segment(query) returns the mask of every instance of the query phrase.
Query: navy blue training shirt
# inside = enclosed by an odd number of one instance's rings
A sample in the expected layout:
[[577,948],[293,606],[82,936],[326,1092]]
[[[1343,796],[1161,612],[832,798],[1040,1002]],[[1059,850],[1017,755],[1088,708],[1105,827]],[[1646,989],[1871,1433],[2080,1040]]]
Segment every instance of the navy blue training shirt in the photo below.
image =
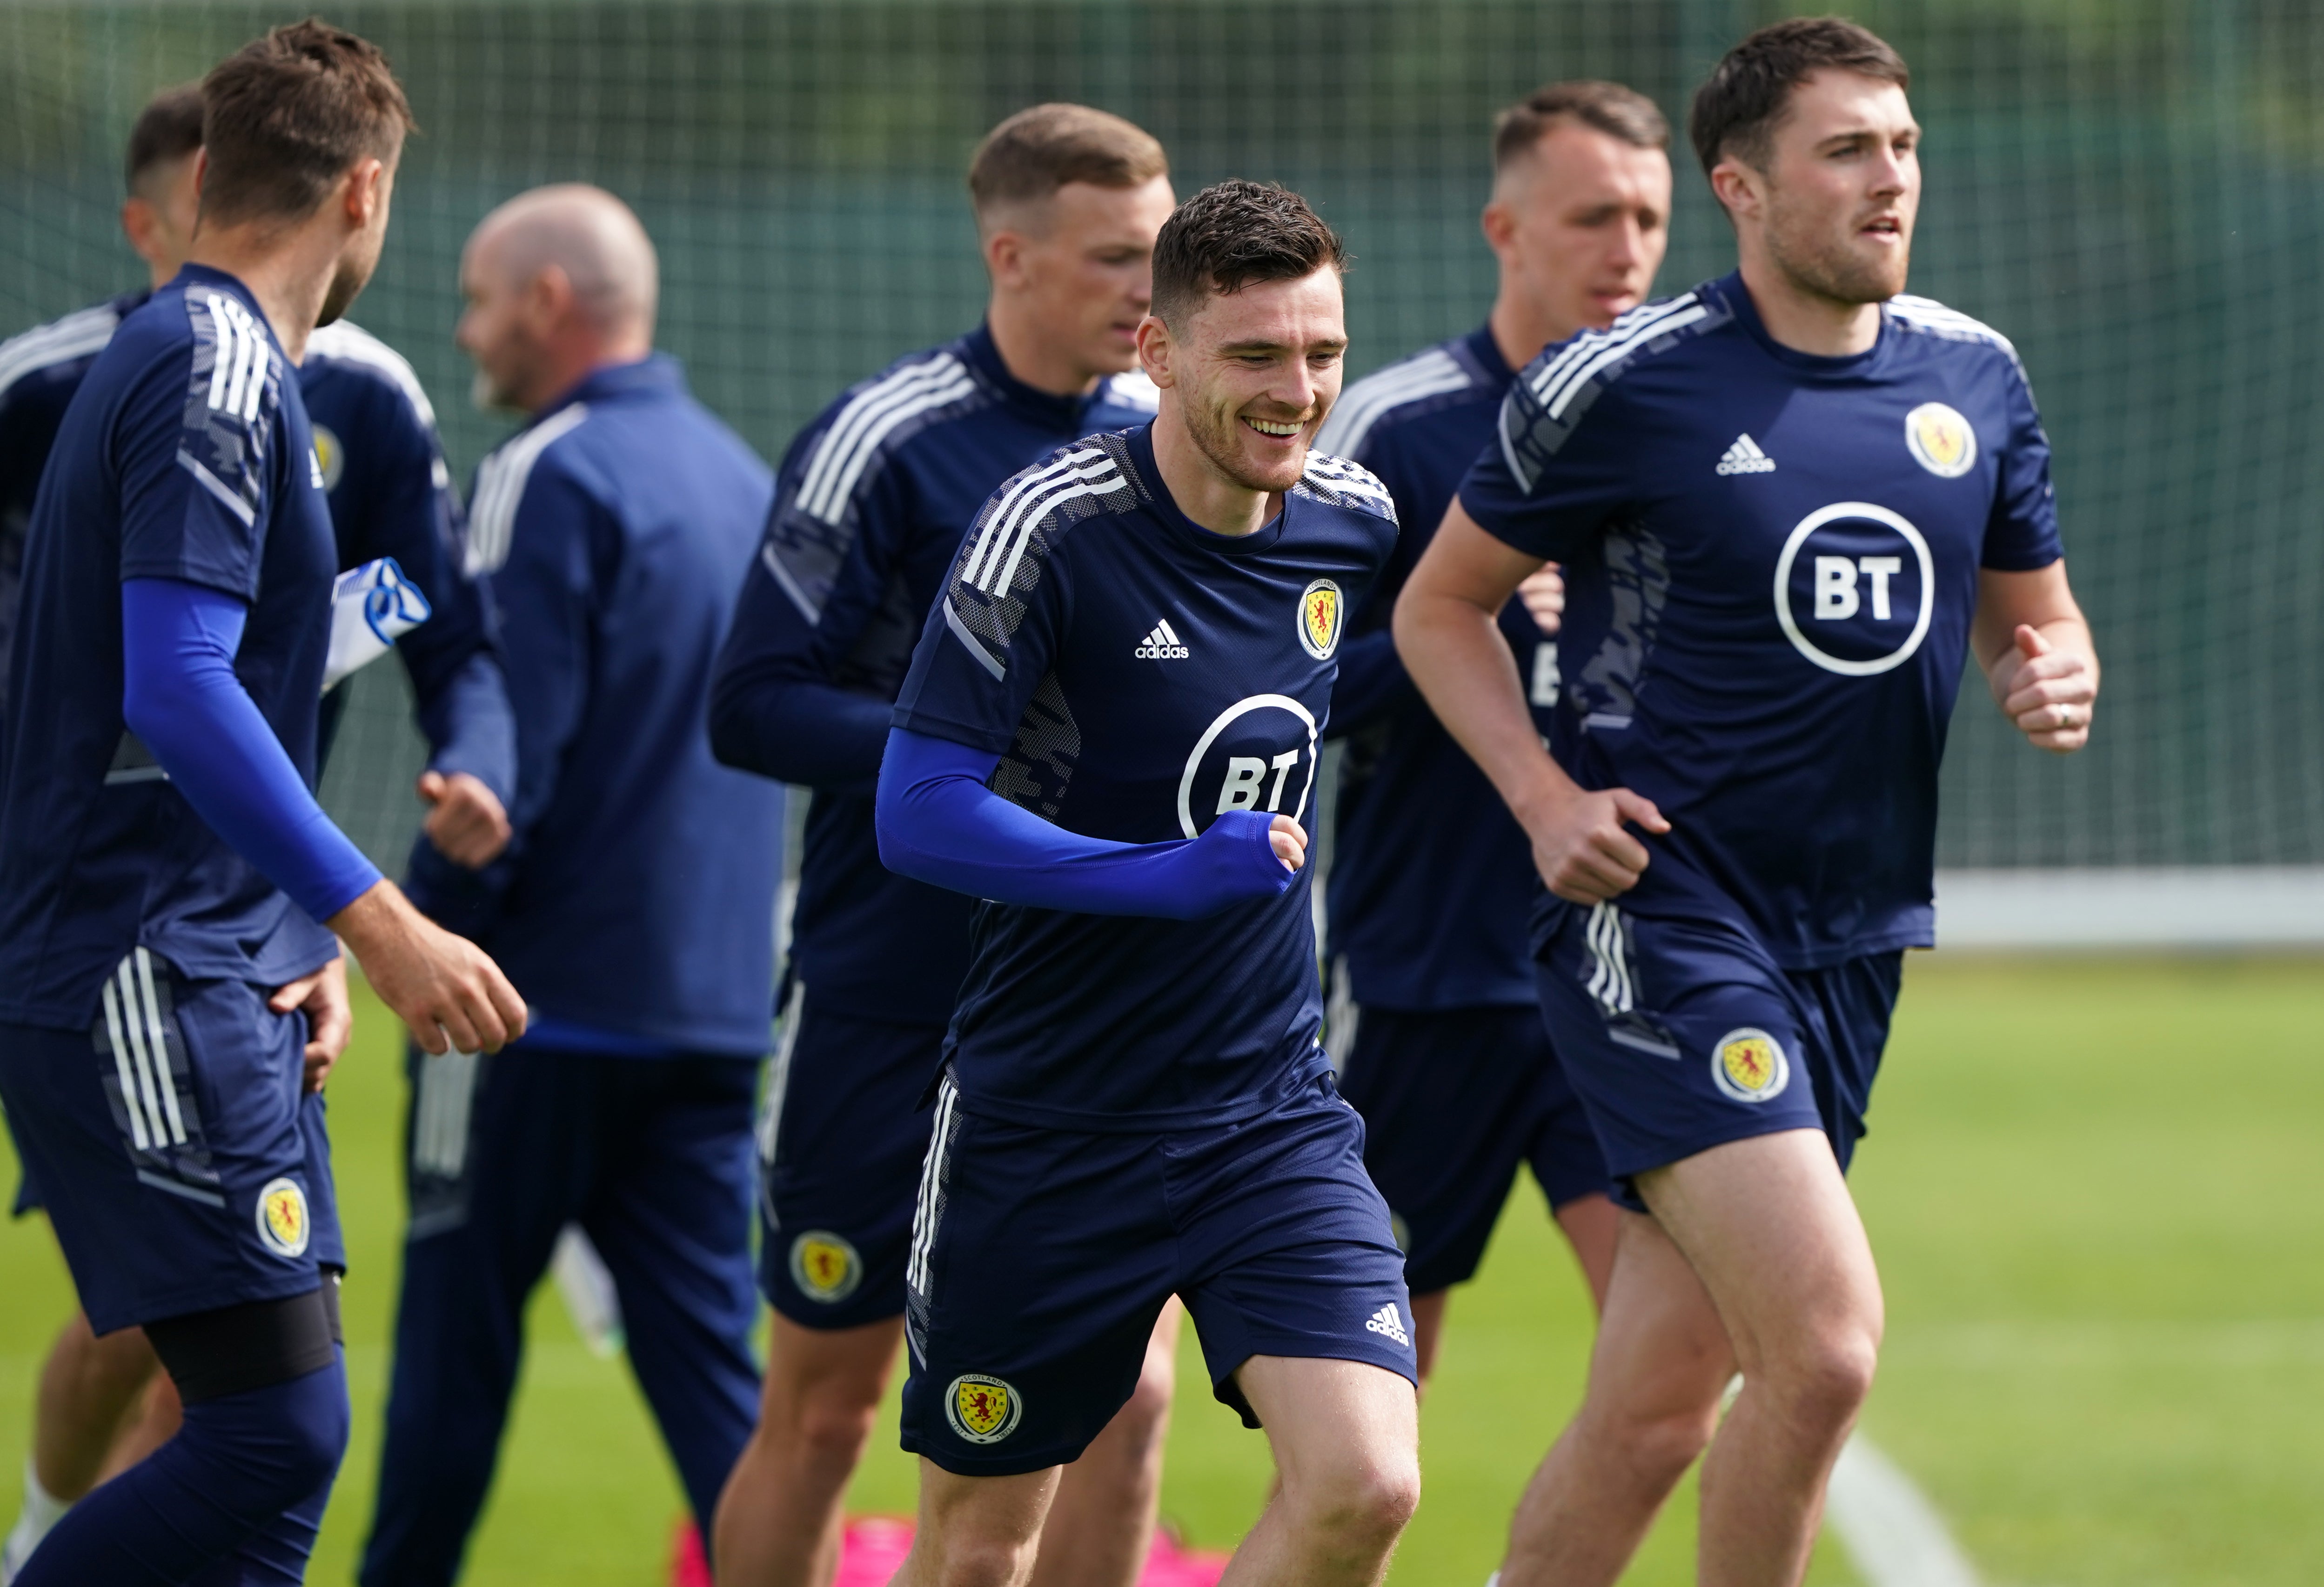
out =
[[710,675],[772,494],[770,472],[742,440],[689,395],[677,362],[660,355],[593,372],[480,464],[471,499],[467,566],[487,578],[500,616],[520,751],[510,853],[485,871],[479,904],[468,876],[424,849],[414,857],[414,900],[477,938],[562,1045],[619,1053],[761,1054],[770,1032],[782,813],[781,788],[713,760],[705,720]]
[[1728,276],[1548,350],[1511,387],[1496,438],[1461,487],[1461,502],[1481,527],[1521,551],[1563,564],[1568,591],[1552,751],[1584,788],[1628,787],[1654,800],[1674,830],[1644,839],[1654,859],[1623,905],[1639,914],[1708,919],[1748,930],[1788,969],[1827,967],[1863,954],[1931,944],[1937,776],[1983,570],[2034,571],[2061,555],[2044,433],[2014,348],[1990,327],[1927,299],[1900,296],[1885,306],[1876,346],[1861,355],[1827,359],[1781,347],[1766,333],[1738,276]]
[[[315,331],[300,368],[300,382],[314,431],[342,570],[391,556],[429,602],[430,617],[394,647],[411,681],[420,726],[431,747],[432,769],[475,775],[508,806],[515,795],[514,727],[485,592],[460,566],[461,508],[445,462],[431,403],[410,364],[384,343],[346,320]],[[340,688],[324,704],[327,749],[346,693]]]
[[984,326],[953,342],[906,358],[844,394],[793,442],[779,474],[776,500],[721,663],[711,711],[714,744],[727,763],[816,789],[806,823],[791,943],[792,967],[818,1006],[868,1019],[936,1024],[948,1021],[967,961],[969,899],[889,872],[878,858],[872,798],[890,711],[925,619],[977,512],[1005,481],[1068,441],[1149,418],[1156,394],[1142,374],[1109,378],[1088,397],[1061,397],[1032,388],[1010,374]]
[[[459,506],[442,458],[432,407],[409,364],[378,339],[343,320],[313,332],[298,374],[323,472],[341,571],[391,555],[430,601],[431,618],[396,645],[413,685],[417,712],[437,770],[475,774],[507,804],[514,788],[513,729],[484,592],[458,566]],[[0,701],[5,701],[7,656],[16,621],[24,537],[37,486],[67,406],[121,321],[152,296],[141,289],[99,304],[0,344]],[[344,689],[326,697],[318,759],[327,759]]]
[[[894,726],[1002,756],[989,784],[995,793],[1073,832],[1136,844],[1194,837],[1227,811],[1307,815],[1345,616],[1386,564],[1397,533],[1386,491],[1361,468],[1316,453],[1273,521],[1245,538],[1204,531],[1179,512],[1156,470],[1149,427],[1090,437],[1010,481],[979,515],[921,638],[895,710]],[[1308,876],[1305,868],[1285,892],[1192,921],[1070,913],[984,902],[974,905],[973,959],[946,1040],[947,1060],[971,1110],[1029,1125],[1100,1131],[1175,1129],[1247,1116],[1324,1069]]]
[[[1317,438],[1318,446],[1365,466],[1390,491],[1402,529],[1388,567],[1352,620],[1333,700],[1334,730],[1346,738],[1327,890],[1327,951],[1360,1005],[1415,1012],[1489,1005],[1532,1006],[1536,996],[1526,922],[1536,888],[1529,842],[1491,784],[1410,684],[1388,631],[1397,596],[1480,450],[1490,442],[1502,399],[1513,378],[1488,326],[1379,371],[1346,389]],[[1544,731],[1557,688],[1555,646],[1514,597],[1499,619]]]
[[134,946],[146,946],[188,977],[281,986],[335,957],[335,940],[208,828],[123,724],[122,582],[163,578],[206,585],[250,603],[235,673],[311,788],[336,557],[320,472],[298,383],[253,296],[227,273],[193,264],[122,321],[82,381],[59,430],[28,534],[0,789],[0,1020],[81,1029],[94,1015],[100,982]]

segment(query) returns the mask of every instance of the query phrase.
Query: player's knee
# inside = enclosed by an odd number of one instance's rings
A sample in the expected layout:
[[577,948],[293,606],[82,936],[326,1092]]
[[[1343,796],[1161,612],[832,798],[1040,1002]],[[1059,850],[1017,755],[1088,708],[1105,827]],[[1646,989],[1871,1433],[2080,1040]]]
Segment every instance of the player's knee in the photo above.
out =
[[1303,1529],[1332,1553],[1361,1559],[1385,1556],[1411,1519],[1420,1501],[1421,1478],[1416,1454],[1406,1453],[1336,1464],[1328,1472],[1318,1472],[1298,1499]]
[[802,1455],[812,1463],[843,1465],[851,1471],[860,1461],[871,1439],[877,1416],[878,1399],[867,1401],[852,1394],[835,1393],[809,1394],[803,1402],[792,1431]]
[[1022,1541],[1000,1537],[954,1537],[946,1539],[941,1552],[917,1579],[927,1587],[1017,1587],[1030,1575],[1038,1537]]
[[1826,1432],[1842,1430],[1852,1422],[1872,1388],[1877,1360],[1877,1336],[1867,1329],[1841,1327],[1820,1330],[1788,1344],[1766,1363],[1762,1377],[1789,1418],[1811,1429]]

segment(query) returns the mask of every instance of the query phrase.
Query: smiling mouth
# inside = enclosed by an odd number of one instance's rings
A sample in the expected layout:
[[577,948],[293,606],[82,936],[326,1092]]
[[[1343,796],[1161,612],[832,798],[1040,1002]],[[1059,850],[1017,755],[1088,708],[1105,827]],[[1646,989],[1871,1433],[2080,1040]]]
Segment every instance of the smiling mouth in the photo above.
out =
[[1242,422],[1259,433],[1273,438],[1288,438],[1296,435],[1304,426],[1296,421],[1271,421],[1244,416]]
[[1892,216],[1883,216],[1868,223],[1861,230],[1873,235],[1886,237],[1901,237],[1902,232],[1901,221]]

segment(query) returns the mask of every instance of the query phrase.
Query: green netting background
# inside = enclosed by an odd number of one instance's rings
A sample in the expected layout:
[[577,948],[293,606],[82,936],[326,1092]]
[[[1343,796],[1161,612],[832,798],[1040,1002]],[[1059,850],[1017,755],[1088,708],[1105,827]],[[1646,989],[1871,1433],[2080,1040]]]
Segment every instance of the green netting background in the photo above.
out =
[[[960,175],[981,131],[1027,102],[1074,97],[1125,113],[1165,139],[1183,191],[1228,174],[1283,179],[1314,198],[1360,256],[1350,287],[1354,373],[1478,322],[1493,280],[1476,228],[1491,113],[1544,79],[1589,74],[1629,81],[1681,120],[1686,95],[1728,43],[1781,11],[1742,0],[1285,0],[1258,7],[1213,0],[847,0],[835,4],[369,3],[330,12],[392,51],[427,133],[407,153],[386,261],[355,316],[407,353],[435,393],[463,473],[506,427],[466,407],[467,368],[450,343],[458,245],[491,204],[545,179],[592,179],[635,205],[662,249],[665,344],[687,362],[698,391],[770,458],[827,397],[901,352],[953,335],[975,316],[983,292]],[[2318,445],[2324,236],[2324,11],[2308,0],[1903,0],[1858,7],[1913,62],[1928,184],[1913,286],[2004,328],[2021,348],[2059,451],[2058,484],[2074,573],[2110,665],[2100,734],[2089,754],[2058,764],[2014,744],[1971,680],[1949,764],[1941,856],[1951,866],[2324,862],[2324,445]],[[141,5],[0,4],[0,331],[11,332],[137,281],[141,270],[115,236],[118,150],[143,98],[298,10],[185,0]],[[375,853],[399,850],[415,819],[408,790],[416,757],[393,668],[373,669],[331,771],[328,801]],[[1729,268],[1728,235],[1684,153],[1665,291]]]

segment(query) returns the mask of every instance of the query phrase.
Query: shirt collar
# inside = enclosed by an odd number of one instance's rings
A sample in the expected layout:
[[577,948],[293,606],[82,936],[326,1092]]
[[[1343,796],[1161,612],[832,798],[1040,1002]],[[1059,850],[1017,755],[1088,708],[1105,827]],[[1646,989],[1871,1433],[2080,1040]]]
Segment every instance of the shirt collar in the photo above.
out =
[[1028,385],[1010,372],[992,338],[988,323],[982,323],[960,340],[961,352],[970,364],[1011,404],[1047,425],[1078,436],[1084,416],[1104,392],[1103,381],[1088,395],[1059,395]]
[[683,370],[676,359],[666,353],[655,353],[634,362],[602,365],[589,372],[533,416],[533,424],[576,402],[604,400],[628,394],[662,392],[683,395],[687,389]]
[[1881,358],[1890,340],[1885,310],[1881,316],[1879,334],[1873,346],[1863,353],[1835,357],[1810,353],[1781,344],[1768,333],[1738,271],[1698,289],[1699,295],[1711,297],[1729,309],[1740,327],[1774,360],[1804,375],[1849,378],[1870,372]]
[[1231,536],[1207,529],[1188,518],[1175,501],[1155,460],[1151,420],[1127,432],[1126,440],[1131,467],[1146,485],[1150,511],[1186,543],[1220,555],[1232,556],[1258,554],[1278,542],[1291,516],[1296,492],[1286,492],[1280,509],[1269,521],[1249,536]]
[[1497,386],[1505,387],[1514,381],[1516,372],[1509,368],[1500,350],[1489,321],[1464,338],[1471,354],[1480,368]]

